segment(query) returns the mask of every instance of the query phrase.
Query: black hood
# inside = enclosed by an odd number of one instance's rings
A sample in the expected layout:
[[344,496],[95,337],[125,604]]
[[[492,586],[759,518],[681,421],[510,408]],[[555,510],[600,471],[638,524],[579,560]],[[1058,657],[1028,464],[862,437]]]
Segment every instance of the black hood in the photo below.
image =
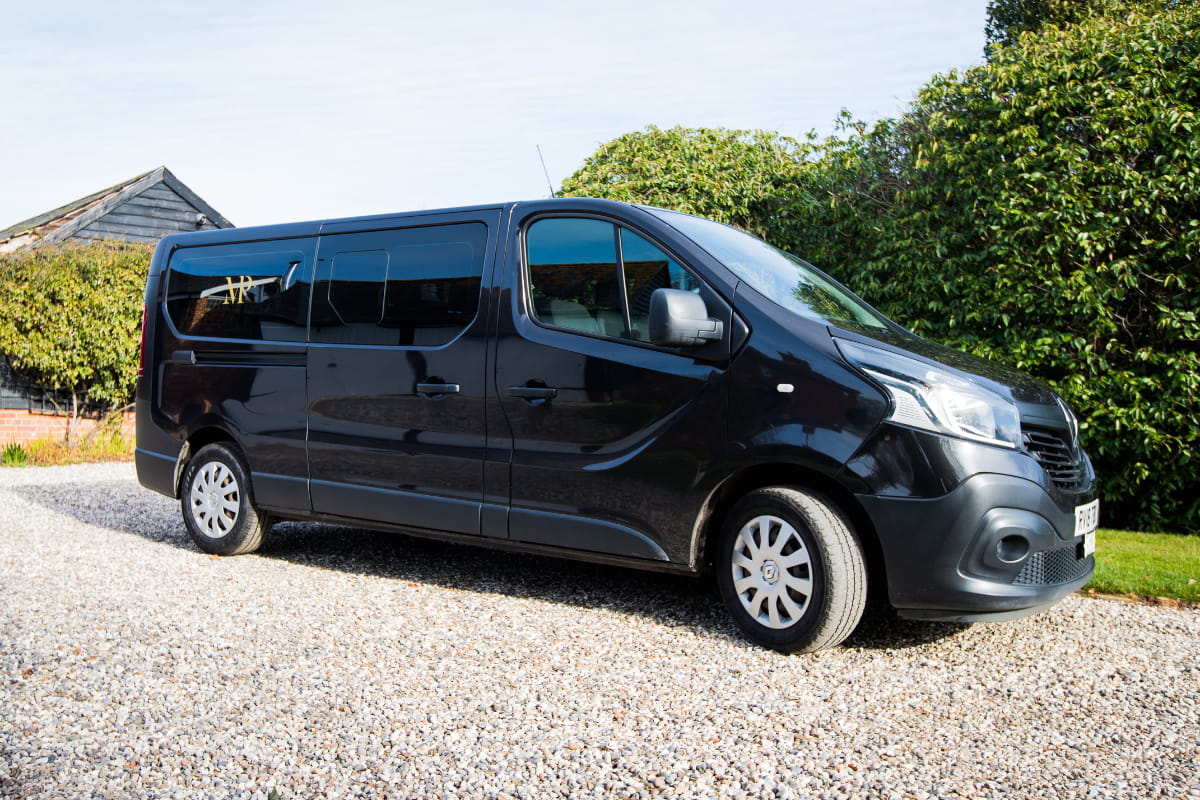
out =
[[994,361],[960,351],[901,330],[891,331],[863,327],[852,330],[837,329],[836,334],[868,345],[873,341],[905,354],[914,355],[961,373],[966,377],[1004,396],[1009,396],[1022,407],[1022,417],[1027,406],[1047,406],[1058,410],[1058,398],[1045,384],[1022,372]]

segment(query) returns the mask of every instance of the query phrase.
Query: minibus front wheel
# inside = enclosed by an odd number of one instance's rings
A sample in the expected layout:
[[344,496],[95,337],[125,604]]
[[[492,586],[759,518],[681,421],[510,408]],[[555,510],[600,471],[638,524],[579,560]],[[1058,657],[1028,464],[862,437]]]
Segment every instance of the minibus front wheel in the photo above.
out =
[[252,552],[260,547],[271,524],[271,518],[255,509],[248,471],[237,450],[229,444],[219,442],[203,446],[189,462],[184,474],[180,498],[185,524],[192,539],[203,552],[220,555],[236,555]]
[[846,516],[825,495],[800,487],[765,487],[749,493],[737,503],[726,518],[717,558],[718,584],[735,624],[752,642],[786,653],[810,652],[837,645],[853,632],[864,612],[867,593],[867,576],[863,550]]

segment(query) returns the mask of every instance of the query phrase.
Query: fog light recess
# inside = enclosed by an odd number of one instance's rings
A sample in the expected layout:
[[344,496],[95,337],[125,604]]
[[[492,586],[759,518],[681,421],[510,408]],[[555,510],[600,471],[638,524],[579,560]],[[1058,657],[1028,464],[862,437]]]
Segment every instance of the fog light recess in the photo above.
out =
[[1028,539],[1020,535],[1007,535],[997,542],[996,549],[996,554],[999,559],[1010,564],[1018,563],[1027,557],[1031,549],[1031,545]]

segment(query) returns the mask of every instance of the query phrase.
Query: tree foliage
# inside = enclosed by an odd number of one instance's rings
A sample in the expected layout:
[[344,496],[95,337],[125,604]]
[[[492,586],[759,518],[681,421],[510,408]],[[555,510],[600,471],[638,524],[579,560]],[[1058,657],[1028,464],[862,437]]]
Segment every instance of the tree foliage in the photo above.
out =
[[[1082,413],[1084,440],[1098,467],[1108,520],[1125,526],[1193,530],[1200,528],[1200,460],[1194,459],[1200,392],[1200,9],[1195,2],[1176,2],[1095,14],[1074,25],[1055,23],[994,51],[988,64],[936,78],[923,89],[905,116],[868,128],[843,122],[843,129],[786,171],[793,192],[777,189],[770,208],[784,213],[745,226],[822,265],[888,314],[920,334],[1017,366],[1048,381]],[[669,192],[648,196],[635,193],[622,197],[678,207]],[[720,167],[702,161],[686,166],[690,174]]]
[[672,208],[732,224],[766,238],[777,239],[788,226],[805,170],[810,167],[807,160],[815,145],[769,132],[720,129],[658,128],[650,125],[644,131],[627,133],[601,146],[578,171],[564,181],[559,195],[600,197]]
[[987,9],[987,17],[985,25],[985,35],[989,53],[998,47],[1016,44],[1023,33],[1036,33],[1046,26],[1060,27],[1073,24],[1090,15],[1101,0],[990,0]]
[[0,348],[17,372],[49,390],[64,392],[79,400],[105,408],[122,407],[132,396],[136,377],[143,288],[151,253],[150,246],[119,243],[33,248],[0,257]]
[[1113,17],[1133,11],[1145,14],[1168,10],[1196,0],[989,0],[985,26],[986,50],[989,55],[996,52],[998,48],[1017,44],[1024,33],[1037,33],[1048,27],[1062,28],[1077,24],[1095,17]]

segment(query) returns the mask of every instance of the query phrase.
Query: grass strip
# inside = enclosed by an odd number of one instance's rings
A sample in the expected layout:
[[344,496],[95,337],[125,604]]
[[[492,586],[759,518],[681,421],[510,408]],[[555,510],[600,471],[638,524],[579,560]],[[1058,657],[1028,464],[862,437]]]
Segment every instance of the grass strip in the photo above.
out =
[[1090,592],[1149,598],[1165,598],[1200,604],[1200,536],[1100,529],[1097,538],[1096,569],[1092,580],[1085,589]]

